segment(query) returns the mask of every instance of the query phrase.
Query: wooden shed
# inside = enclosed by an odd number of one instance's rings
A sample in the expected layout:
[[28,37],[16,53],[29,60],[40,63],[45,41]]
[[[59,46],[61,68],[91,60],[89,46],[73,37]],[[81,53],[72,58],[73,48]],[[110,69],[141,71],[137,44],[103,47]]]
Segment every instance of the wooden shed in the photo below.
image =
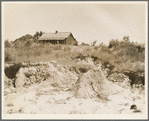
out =
[[39,37],[38,41],[40,42],[38,43],[45,43],[60,44],[64,44],[73,45],[77,42],[75,38],[73,36],[71,32],[60,32],[56,31],[55,33],[42,33],[44,34],[40,37]]

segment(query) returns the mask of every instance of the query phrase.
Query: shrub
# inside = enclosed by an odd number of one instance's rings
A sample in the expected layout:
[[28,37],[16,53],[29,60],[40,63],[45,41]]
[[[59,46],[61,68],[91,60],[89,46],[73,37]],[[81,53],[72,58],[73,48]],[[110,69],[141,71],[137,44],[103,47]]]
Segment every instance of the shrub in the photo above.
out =
[[90,69],[83,67],[85,68],[80,67],[82,68],[79,68],[79,70],[81,73],[85,73]]
[[42,51],[38,49],[35,49],[33,52],[34,55],[36,56],[40,56],[42,53]]
[[62,46],[60,45],[58,45],[54,47],[54,50],[61,50],[62,48]]
[[8,40],[6,40],[5,43],[5,48],[7,48],[11,47],[11,46]]
[[81,45],[84,46],[91,46],[89,44],[82,42]]
[[80,69],[78,70],[82,73],[85,73],[92,68],[93,68],[93,65],[80,63],[76,63],[78,64],[74,64],[73,67],[77,69]]
[[109,43],[109,48],[115,47],[119,45],[119,41],[118,40],[114,40],[112,39]]
[[59,58],[59,54],[57,53],[54,55],[58,58]]
[[64,48],[64,51],[71,51],[71,48],[68,46]]
[[100,48],[97,46],[95,46],[94,49],[97,50]]
[[100,49],[101,52],[106,52],[111,53],[109,48],[107,46],[103,45]]
[[140,62],[136,62],[134,69],[135,72],[139,71],[138,72],[140,71],[141,72],[145,70],[145,65],[141,65]]
[[19,57],[23,56],[23,52],[19,52],[18,55]]
[[77,41],[73,44],[76,46],[78,46],[78,41]]
[[30,47],[32,44],[32,42],[28,40],[25,45],[25,47]]
[[43,44],[44,48],[50,49],[48,48],[53,49],[54,47],[54,45],[50,43],[45,43],[47,44]]
[[98,41],[94,41],[94,42],[90,44],[93,46],[95,46],[97,42]]
[[46,49],[45,52],[47,54],[49,54],[53,51],[50,49]]
[[12,54],[11,54],[7,52],[5,52],[5,62],[9,62],[13,60],[15,59],[13,58]]
[[115,66],[113,65],[108,61],[105,61],[101,64],[106,68],[110,68],[108,69],[113,70]]

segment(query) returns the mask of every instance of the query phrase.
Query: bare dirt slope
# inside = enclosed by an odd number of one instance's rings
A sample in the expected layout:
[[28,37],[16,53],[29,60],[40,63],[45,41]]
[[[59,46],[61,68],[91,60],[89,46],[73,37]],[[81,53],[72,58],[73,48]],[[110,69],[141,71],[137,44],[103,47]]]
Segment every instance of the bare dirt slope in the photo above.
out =
[[[119,114],[124,113],[128,114],[135,113],[145,113],[145,100],[144,93],[140,93],[139,90],[134,91],[131,87],[126,88],[122,87],[122,86],[108,80],[101,67],[101,65],[94,65],[91,69],[84,73],[78,72],[78,73],[70,71],[69,67],[64,67],[60,65],[55,62],[49,62],[51,63],[32,64],[32,66],[21,67],[17,73],[14,80],[9,86],[5,86],[4,93],[5,91],[4,100],[4,114],[18,114],[22,113],[27,114]],[[138,107],[134,110],[130,110],[130,106],[134,104]],[[5,78],[5,82],[11,81],[6,76]],[[11,85],[14,84],[15,88]]]

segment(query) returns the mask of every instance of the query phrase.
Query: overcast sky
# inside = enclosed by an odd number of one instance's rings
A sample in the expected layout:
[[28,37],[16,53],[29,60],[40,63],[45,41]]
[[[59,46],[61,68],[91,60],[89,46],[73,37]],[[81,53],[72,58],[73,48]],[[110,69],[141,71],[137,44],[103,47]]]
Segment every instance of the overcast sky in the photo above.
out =
[[111,39],[117,39],[121,40],[125,36],[130,36],[130,40],[132,41],[144,43],[146,38],[146,15],[146,10],[147,10],[145,2],[139,4],[136,2],[130,3],[132,4],[121,2],[115,4],[109,3],[107,4],[99,2],[93,3],[85,3],[81,2],[73,3],[60,3],[48,2],[44,3],[34,2],[9,3],[11,2],[5,3],[3,1],[2,8],[2,21],[3,19],[2,28],[3,33],[2,35],[4,40],[8,39],[13,40],[27,34],[35,35],[36,31],[50,32],[54,32],[57,30],[60,32],[71,32],[79,43],[83,42],[90,43],[95,40],[99,43],[104,42],[102,43],[108,44]]

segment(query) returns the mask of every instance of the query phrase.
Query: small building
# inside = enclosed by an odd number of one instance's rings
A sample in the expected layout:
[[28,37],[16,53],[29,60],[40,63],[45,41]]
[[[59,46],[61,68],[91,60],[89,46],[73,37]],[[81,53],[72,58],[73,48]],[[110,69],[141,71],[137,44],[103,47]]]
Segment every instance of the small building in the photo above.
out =
[[40,38],[39,36],[38,42],[41,43],[45,43],[60,44],[64,44],[73,45],[77,42],[75,38],[73,36],[71,32],[60,32],[56,31],[55,33],[43,33],[43,34]]

